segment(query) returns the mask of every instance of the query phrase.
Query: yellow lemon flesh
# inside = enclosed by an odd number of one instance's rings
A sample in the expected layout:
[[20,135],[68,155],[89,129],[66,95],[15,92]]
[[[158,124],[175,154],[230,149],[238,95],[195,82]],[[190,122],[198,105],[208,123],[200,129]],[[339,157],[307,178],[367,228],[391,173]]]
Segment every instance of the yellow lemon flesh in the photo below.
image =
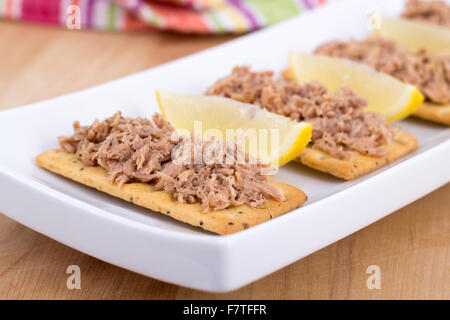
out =
[[450,30],[430,23],[405,19],[394,19],[382,18],[379,29],[375,30],[375,34],[384,38],[390,39],[413,52],[417,51],[420,49],[425,48],[434,53],[444,51],[450,51]]
[[298,157],[310,141],[312,132],[311,124],[304,122],[297,122],[286,117],[269,112],[254,105],[239,102],[231,99],[213,96],[187,95],[156,91],[157,99],[162,114],[176,129],[191,132],[200,130],[203,136],[218,136],[225,141],[246,134],[246,151],[253,156],[262,159],[267,160],[276,165],[282,165]]
[[319,81],[332,92],[337,91],[341,86],[346,86],[352,89],[360,96],[366,99],[368,104],[364,111],[372,111],[382,113],[388,121],[396,121],[405,118],[411,114],[423,103],[424,97],[415,86],[401,82],[395,78],[383,73],[379,72],[368,66],[345,59],[331,57],[319,55],[312,55],[295,53],[291,53],[289,59],[289,69],[288,74],[299,84],[312,81]]

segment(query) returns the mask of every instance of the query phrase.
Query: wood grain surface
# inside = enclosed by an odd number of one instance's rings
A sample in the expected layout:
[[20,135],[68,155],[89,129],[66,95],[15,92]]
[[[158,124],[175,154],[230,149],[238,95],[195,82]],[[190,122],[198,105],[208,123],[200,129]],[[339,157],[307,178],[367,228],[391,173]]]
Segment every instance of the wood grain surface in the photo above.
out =
[[[261,299],[450,299],[450,183],[438,190],[362,230],[240,290],[225,294],[210,294],[160,282],[108,264],[74,250],[29,229],[0,214],[0,299],[201,299],[212,298]],[[187,36],[165,33],[117,34],[66,30],[30,25],[19,25],[2,22],[0,26],[0,109],[6,109],[75,91],[145,69],[226,41],[233,37]],[[66,268],[70,265],[78,265],[81,269],[81,289],[68,290]],[[365,284],[369,275],[366,271],[370,265],[378,265],[381,271],[381,288],[369,290]]]

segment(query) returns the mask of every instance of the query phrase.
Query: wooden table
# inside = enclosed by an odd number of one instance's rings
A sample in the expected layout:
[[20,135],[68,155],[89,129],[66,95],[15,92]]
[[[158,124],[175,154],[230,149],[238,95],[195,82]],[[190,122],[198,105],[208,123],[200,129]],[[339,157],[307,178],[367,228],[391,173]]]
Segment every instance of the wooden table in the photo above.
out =
[[[269,276],[234,292],[226,294],[211,294],[179,287],[141,276],[108,264],[76,251],[25,227],[0,214],[0,299],[172,299],[228,298],[245,299],[362,299],[370,298],[433,299],[450,299],[450,183],[438,190],[376,223]],[[117,34],[66,30],[30,25],[19,25],[2,22],[0,26],[0,109],[6,109],[78,90],[142,70],[229,40],[232,36],[183,36],[169,33]],[[70,265],[78,265],[81,269],[81,290],[67,290],[65,269]],[[381,289],[367,289],[366,282],[369,276],[366,272],[369,265],[379,265],[381,272]]]

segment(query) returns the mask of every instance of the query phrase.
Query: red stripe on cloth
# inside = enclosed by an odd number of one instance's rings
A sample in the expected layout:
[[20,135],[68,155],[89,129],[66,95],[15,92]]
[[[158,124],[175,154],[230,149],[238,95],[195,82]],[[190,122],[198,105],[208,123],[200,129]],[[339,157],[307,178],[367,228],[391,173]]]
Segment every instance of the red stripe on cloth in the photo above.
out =
[[127,31],[137,31],[141,30],[150,29],[151,27],[146,23],[138,19],[134,14],[130,13],[126,13],[125,17],[125,21],[124,28]]
[[5,15],[5,17],[9,18],[12,17],[12,0],[6,0]]
[[55,24],[59,24],[60,8],[60,0],[48,0],[44,1],[38,0],[22,0],[22,14],[21,19],[25,21],[38,22],[42,23]]
[[209,28],[205,23],[201,15],[193,10],[177,8],[173,7],[174,6],[167,7],[163,5],[155,4],[151,4],[151,9],[155,11],[155,13],[160,14],[164,19],[166,28],[183,32],[192,32],[205,33],[210,32]]

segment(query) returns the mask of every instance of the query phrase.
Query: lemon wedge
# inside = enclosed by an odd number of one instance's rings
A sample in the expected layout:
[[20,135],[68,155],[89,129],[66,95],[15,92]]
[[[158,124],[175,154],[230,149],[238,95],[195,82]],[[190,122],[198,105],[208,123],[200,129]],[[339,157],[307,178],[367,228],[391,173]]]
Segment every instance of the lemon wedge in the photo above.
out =
[[419,21],[397,18],[399,19],[394,19],[382,18],[380,22],[380,29],[375,30],[375,34],[385,38],[393,40],[400,45],[414,52],[422,48],[426,48],[431,52],[450,51],[450,30],[430,23]]
[[239,102],[231,99],[213,96],[189,95],[176,94],[157,90],[156,94],[158,103],[163,116],[177,129],[186,130],[190,132],[201,130],[203,136],[218,136],[225,140],[229,140],[244,133],[246,138],[245,142],[246,151],[253,156],[270,162],[275,165],[282,165],[297,158],[310,141],[312,132],[311,124],[304,122],[298,122],[286,117],[269,112],[255,105]]
[[298,83],[308,82],[316,80],[321,82],[327,89],[333,92],[337,91],[341,86],[347,86],[353,90],[359,95],[368,101],[368,106],[364,110],[378,112],[384,115],[388,121],[396,121],[405,118],[411,114],[422,104],[424,97],[416,87],[412,85],[404,83],[386,74],[379,72],[368,66],[345,59],[331,57],[319,55],[311,55],[295,53],[291,53],[289,59],[289,70],[287,74]]

